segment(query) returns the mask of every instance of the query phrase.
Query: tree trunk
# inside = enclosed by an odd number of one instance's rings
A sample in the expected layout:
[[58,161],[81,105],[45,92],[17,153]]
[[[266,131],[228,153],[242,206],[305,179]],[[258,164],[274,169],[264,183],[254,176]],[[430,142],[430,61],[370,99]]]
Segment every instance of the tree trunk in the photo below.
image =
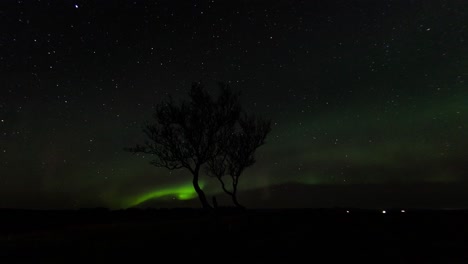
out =
[[232,192],[227,189],[221,177],[217,177],[217,178],[221,184],[223,191],[230,196],[234,204],[237,208],[246,208],[238,202],[237,197],[237,186],[238,182],[239,181],[235,180],[239,178],[233,178],[233,185],[232,183],[233,190]]
[[237,192],[233,192],[231,195],[232,199],[232,201],[237,208],[246,208],[241,204],[239,202],[238,200],[237,202]]
[[211,209],[211,207],[207,200],[206,196],[202,189],[200,187],[198,181],[199,177],[199,173],[198,170],[193,173],[193,186],[198,195],[200,201],[203,209]]
[[233,203],[234,203],[236,207],[240,208],[244,208],[244,206],[243,206],[238,202],[237,197],[237,188],[239,175],[236,176],[238,177],[233,178],[233,190],[231,195]]
[[234,203],[236,207],[241,208],[246,208],[238,202],[236,193],[233,193],[233,195],[231,195],[233,203]]

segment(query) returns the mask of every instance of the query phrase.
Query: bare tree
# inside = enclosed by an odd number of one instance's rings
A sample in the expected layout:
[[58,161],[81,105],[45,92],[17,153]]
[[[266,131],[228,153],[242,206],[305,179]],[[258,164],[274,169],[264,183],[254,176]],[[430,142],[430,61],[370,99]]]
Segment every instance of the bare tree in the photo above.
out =
[[[217,178],[221,185],[223,191],[231,197],[234,204],[240,208],[244,208],[238,201],[237,194],[239,179],[244,170],[252,165],[256,162],[254,155],[258,147],[262,146],[265,142],[266,137],[271,130],[271,124],[270,120],[264,120],[251,115],[244,114],[238,121],[239,129],[236,131],[231,127],[233,129],[229,136],[225,138],[219,148],[221,152],[208,161],[206,169],[208,174]],[[223,178],[226,175],[230,176],[231,182],[231,189],[227,188]]]
[[171,98],[167,101],[157,105],[153,116],[154,122],[145,126],[143,130],[147,138],[143,145],[139,145],[125,150],[135,153],[151,154],[154,158],[150,163],[157,167],[162,167],[172,170],[186,168],[192,175],[192,181],[194,189],[197,193],[203,208],[211,208],[204,192],[199,185],[200,170],[203,165],[221,153],[221,149],[226,149],[220,142],[226,138],[226,134],[233,129],[240,115],[239,93],[232,92],[228,86],[220,83],[220,92],[216,100],[198,83],[193,83],[189,95],[189,99],[178,104]]

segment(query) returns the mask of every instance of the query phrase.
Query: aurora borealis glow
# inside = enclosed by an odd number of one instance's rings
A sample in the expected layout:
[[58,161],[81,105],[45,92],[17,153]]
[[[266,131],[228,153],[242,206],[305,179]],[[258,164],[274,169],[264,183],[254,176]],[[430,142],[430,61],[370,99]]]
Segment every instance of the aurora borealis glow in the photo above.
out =
[[[126,203],[122,204],[122,207],[127,208],[136,206],[149,200],[167,197],[174,199],[182,200],[186,200],[195,199],[197,195],[192,186],[190,182],[189,184],[187,184],[175,187],[159,188],[153,191],[139,195],[133,199],[129,199]],[[203,188],[203,184],[199,185]]]
[[[424,206],[468,206],[468,195],[458,189],[468,185],[468,27],[468,15],[463,1],[199,1],[120,1],[91,3],[84,1],[7,1],[0,3],[0,25],[4,25],[0,43],[0,207],[53,208],[160,206],[197,206],[189,175],[182,170],[171,172],[148,165],[149,158],[129,154],[121,150],[142,140],[141,125],[150,118],[152,105],[169,95],[177,99],[185,96],[192,81],[202,81],[214,93],[217,81],[229,82],[234,89],[241,90],[244,107],[274,121],[266,144],[257,151],[257,163],[246,171],[239,184],[239,199],[243,204],[270,207],[278,206],[275,199],[283,201],[280,206],[296,206],[295,188],[332,188],[328,191],[301,193],[304,207],[309,199],[320,207],[320,199],[334,198],[322,205],[339,206],[348,202],[364,207],[369,205],[365,199],[358,200],[337,192],[333,188],[346,188],[365,197],[372,188],[388,191],[389,205],[404,205],[412,202],[410,196],[400,195],[400,186],[414,186],[415,197],[420,189],[434,197],[425,201]],[[221,196],[216,181],[202,176],[203,187],[209,195]],[[371,195],[366,199],[379,204]]]

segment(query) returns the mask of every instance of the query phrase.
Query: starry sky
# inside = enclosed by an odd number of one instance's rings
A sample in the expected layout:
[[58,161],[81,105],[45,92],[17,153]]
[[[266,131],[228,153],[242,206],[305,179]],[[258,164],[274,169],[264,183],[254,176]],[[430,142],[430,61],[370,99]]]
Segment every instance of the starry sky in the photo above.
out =
[[[468,207],[468,63],[468,10],[464,0],[442,1],[334,1],[284,1],[220,1],[142,1],[2,0],[0,6],[0,207],[16,208],[151,207],[199,206],[189,174],[183,170],[171,171],[150,166],[148,157],[132,155],[122,149],[143,141],[142,124],[151,118],[153,106],[170,95],[177,99],[185,98],[192,82],[202,82],[209,91],[216,93],[216,82],[225,82],[242,93],[242,103],[245,109],[272,120],[272,130],[265,145],[256,152],[257,163],[245,172],[239,183],[239,201],[249,207],[416,207],[445,208]],[[204,175],[200,181],[208,195],[215,195],[224,203],[217,182]]]

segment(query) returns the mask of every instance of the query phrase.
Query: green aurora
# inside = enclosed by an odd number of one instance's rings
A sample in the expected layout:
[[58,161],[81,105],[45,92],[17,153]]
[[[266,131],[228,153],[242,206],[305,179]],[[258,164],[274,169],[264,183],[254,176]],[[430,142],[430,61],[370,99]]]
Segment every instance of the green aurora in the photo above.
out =
[[[122,202],[122,207],[125,208],[134,207],[139,205],[149,200],[156,199],[163,199],[172,198],[180,200],[188,200],[193,199],[197,197],[197,195],[193,188],[192,184],[185,184],[177,186],[164,188],[160,189],[156,189],[147,193],[144,193],[136,197],[127,199]],[[199,187],[203,188],[204,184],[202,182]]]
[[[300,125],[307,126],[308,135],[297,135],[293,131],[286,142],[275,136],[286,132],[274,130],[267,144],[259,149],[257,156],[258,162],[246,171],[241,180],[241,191],[290,182],[315,185],[326,184],[372,184],[395,183],[450,182],[462,181],[465,175],[463,164],[457,160],[462,159],[466,147],[463,121],[468,119],[468,97],[464,94],[444,99],[438,98],[439,103],[432,105],[428,103],[418,104],[417,108],[400,106],[398,113],[391,111],[384,112],[368,111],[360,107],[354,107],[347,115],[360,115],[359,120],[346,121],[340,113],[332,112],[317,117],[313,122]],[[130,198],[116,196],[114,203],[126,208],[139,205],[150,200],[165,200],[169,199],[188,200],[198,198],[187,176],[187,181],[168,187],[155,188],[149,191],[134,195]],[[205,190],[211,195],[220,193],[214,181],[207,179],[208,184],[204,183]],[[315,137],[313,141],[303,141],[304,137]],[[145,164],[139,159],[140,166],[150,166]],[[169,175],[165,177],[181,177],[176,175]],[[346,134],[341,130],[347,127]],[[320,131],[327,131],[326,135]]]

